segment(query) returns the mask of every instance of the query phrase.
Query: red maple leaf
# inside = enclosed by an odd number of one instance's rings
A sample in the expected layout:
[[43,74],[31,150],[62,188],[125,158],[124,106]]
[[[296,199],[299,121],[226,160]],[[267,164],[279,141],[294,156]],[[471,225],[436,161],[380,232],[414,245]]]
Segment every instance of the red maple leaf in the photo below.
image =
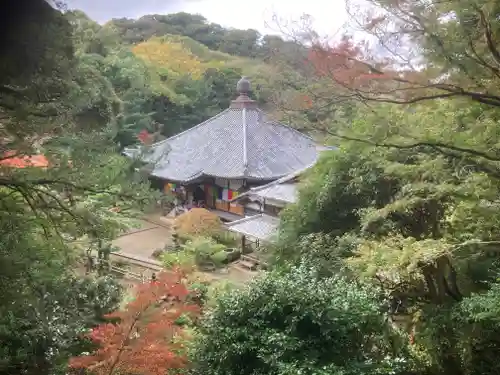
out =
[[141,143],[146,144],[147,144],[151,141],[152,137],[152,135],[146,130],[142,130],[137,136],[137,137]]
[[86,369],[97,375],[109,375],[127,373],[146,375],[163,375],[173,370],[179,370],[187,367],[187,361],[185,349],[179,339],[183,337],[184,333],[181,327],[175,324],[176,319],[185,314],[195,314],[199,313],[199,307],[186,301],[190,294],[185,281],[185,275],[178,271],[159,274],[155,282],[148,282],[138,286],[135,299],[127,305],[125,309],[110,314],[106,317],[117,321],[117,323],[106,323],[94,328],[88,336],[93,341],[99,345],[98,349],[93,353],[72,358],[69,364],[70,369],[75,373],[79,370]]

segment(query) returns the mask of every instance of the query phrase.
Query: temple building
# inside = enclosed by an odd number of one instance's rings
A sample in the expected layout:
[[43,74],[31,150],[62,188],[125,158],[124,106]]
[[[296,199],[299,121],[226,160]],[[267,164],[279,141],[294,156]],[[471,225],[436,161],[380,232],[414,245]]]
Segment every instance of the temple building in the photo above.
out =
[[228,109],[200,124],[181,133],[148,147],[146,152],[142,152],[138,149],[125,149],[125,156],[137,157],[150,166],[150,178],[157,181],[167,192],[177,192],[181,190],[185,193],[187,206],[201,206],[213,210],[225,221],[232,221],[247,216],[245,205],[235,198],[242,194],[314,165],[323,147],[318,146],[313,139],[290,127],[270,119],[258,107],[256,102],[249,97],[250,83],[244,76],[237,84],[238,97],[232,101]]
[[247,215],[265,214],[277,217],[282,209],[288,204],[295,203],[298,198],[298,183],[300,175],[306,170],[301,169],[277,180],[271,182],[267,184],[252,188],[237,197],[233,198],[232,201],[237,201],[245,207],[245,211]]
[[242,247],[246,246],[247,238],[258,247],[261,242],[266,243],[273,242],[277,235],[279,223],[279,214],[286,205],[295,203],[298,198],[298,186],[299,178],[306,169],[302,169],[284,177],[267,184],[253,188],[233,199],[243,206],[247,215],[246,217],[229,223],[225,227],[230,231],[236,233],[242,236]]

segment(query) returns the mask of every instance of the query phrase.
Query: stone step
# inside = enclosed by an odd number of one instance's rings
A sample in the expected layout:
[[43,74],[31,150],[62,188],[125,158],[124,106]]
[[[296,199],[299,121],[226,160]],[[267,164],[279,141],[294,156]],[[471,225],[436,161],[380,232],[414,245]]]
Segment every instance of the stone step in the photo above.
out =
[[254,256],[246,254],[242,254],[240,259],[248,262],[252,262],[258,264],[262,263],[261,262],[259,259]]
[[241,268],[246,269],[253,271],[255,271],[257,268],[257,264],[253,263],[255,262],[249,262],[244,260],[240,260],[235,263],[234,264]]

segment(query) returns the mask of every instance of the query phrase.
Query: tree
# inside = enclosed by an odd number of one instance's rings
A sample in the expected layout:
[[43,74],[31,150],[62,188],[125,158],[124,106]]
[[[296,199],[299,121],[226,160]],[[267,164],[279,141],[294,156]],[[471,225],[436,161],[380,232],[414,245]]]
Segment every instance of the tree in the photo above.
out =
[[202,324],[200,330],[201,335],[195,347],[195,372],[202,374],[284,374],[303,372],[307,373],[384,374],[411,374],[412,363],[396,333],[387,322],[377,290],[351,283],[339,277],[319,279],[314,271],[302,265],[286,273],[273,272],[255,281],[247,288],[223,294],[217,301],[213,311]]
[[190,51],[183,47],[182,44],[156,38],[154,38],[134,46],[132,50],[134,54],[153,66],[160,68],[166,78],[170,79],[170,75],[188,75],[195,79],[200,77],[203,72],[202,64]]
[[434,98],[464,97],[488,105],[499,106],[499,98],[495,91],[500,61],[496,47],[497,33],[496,18],[498,11],[494,2],[461,0],[444,3],[438,2],[369,0],[362,4],[369,9],[363,12],[359,7],[352,5],[348,8],[355,24],[362,28],[372,41],[372,51],[367,43],[357,44],[347,37],[337,45],[331,47],[318,45],[311,51],[312,60],[320,73],[325,75],[340,87],[347,89],[347,94],[363,100],[370,100],[401,103],[411,103]]
[[[306,28],[295,34],[307,32],[313,39],[307,63],[302,66],[300,80],[290,80],[283,82],[293,94],[291,101],[298,95],[307,95],[312,104],[307,110],[289,105],[290,98],[278,102],[286,112],[295,115],[299,108],[299,122],[305,122],[307,128],[314,131],[326,132],[339,138],[369,142],[368,138],[339,129],[329,121],[333,118],[351,114],[359,108],[376,106],[381,103],[411,105],[425,101],[441,99],[456,99],[463,103],[470,101],[487,110],[494,111],[499,105],[497,91],[498,81],[495,41],[498,33],[496,27],[497,10],[492,2],[459,0],[448,2],[367,0],[360,5],[349,2],[348,9],[351,19],[349,26],[362,30],[354,38],[348,31],[340,38],[331,43],[324,43]],[[480,164],[488,159],[498,161],[494,151],[485,155],[479,144],[471,149],[448,139],[421,138],[411,139],[407,137],[395,142],[377,142],[382,146],[420,147],[423,143],[445,153],[454,154],[458,158],[474,155],[471,159],[475,164],[481,158]]]
[[255,30],[225,29],[220,25],[208,22],[203,16],[181,12],[167,15],[150,15],[144,16],[137,20],[123,19],[112,20],[113,24],[123,36],[124,40],[130,43],[136,43],[143,42],[153,37],[159,37],[167,35],[184,35],[206,46],[212,50],[218,50],[239,56],[249,57],[253,57],[257,55],[261,49],[260,42],[261,35]]
[[162,375],[172,370],[179,370],[187,367],[187,358],[182,340],[183,332],[181,327],[176,324],[177,319],[182,316],[194,314],[198,311],[197,306],[188,302],[190,294],[183,274],[171,272],[158,275],[156,280],[138,286],[134,299],[123,310],[107,315],[107,319],[113,319],[118,321],[105,323],[93,329],[90,335],[91,339],[100,346],[92,353],[73,358],[70,362],[70,367],[74,370],[87,369],[92,373],[106,375],[122,373],[129,373],[149,375]]
[[254,57],[257,55],[259,46],[259,41],[261,37],[260,33],[256,30],[250,29],[246,30],[230,29],[225,31],[224,36],[221,42],[218,47],[222,51],[234,55]]
[[[335,122],[345,134],[356,134],[366,142],[343,141],[338,150],[326,154],[306,176],[300,191],[298,203],[287,208],[283,214],[276,256],[278,265],[297,264],[301,258],[323,268],[323,275],[341,272],[356,279],[381,286],[391,301],[393,315],[413,332],[415,347],[427,356],[435,374],[450,373],[471,374],[475,371],[496,372],[495,364],[485,352],[484,364],[478,368],[481,357],[470,354],[477,347],[496,347],[496,339],[487,332],[496,332],[497,326],[490,321],[477,322],[462,308],[468,299],[481,300],[498,276],[498,237],[494,229],[498,224],[497,198],[499,185],[495,173],[488,170],[496,164],[480,159],[447,153],[423,142],[418,146],[405,147],[405,139],[448,139],[470,150],[495,147],[496,110],[485,110],[482,104],[465,105],[465,100],[441,100],[412,105],[411,110],[395,105],[377,105],[358,112],[345,125],[340,118]],[[392,147],[380,147],[385,142],[393,143]]]
[[[26,9],[19,1],[3,4],[12,11],[3,13],[1,38],[3,75],[0,79],[0,115],[2,124],[0,146],[0,203],[2,207],[0,224],[0,265],[2,277],[1,293],[3,305],[0,322],[2,363],[1,373],[54,374],[69,356],[82,349],[77,336],[110,308],[114,308],[117,297],[112,284],[104,287],[106,301],[98,301],[92,281],[78,282],[73,275],[74,268],[78,267],[79,252],[74,240],[88,241],[92,248],[100,242],[112,240],[116,235],[130,226],[130,219],[152,203],[155,196],[149,189],[149,184],[133,172],[133,163],[119,155],[113,140],[113,122],[120,103],[96,68],[103,57],[95,53],[79,59],[73,51],[73,27],[65,16],[44,1],[36,1]],[[46,162],[43,166],[25,165],[21,168],[8,161],[14,158],[30,160],[32,156],[42,157]]]
[[112,21],[113,25],[117,28],[125,41],[131,43],[143,42],[153,37],[160,37],[167,34],[180,35],[185,35],[203,44],[212,49],[217,49],[224,34],[224,30],[220,25],[209,23],[202,15],[194,15],[183,12],[165,15],[160,15],[156,14],[143,16],[137,20],[127,19],[116,19]]
[[[54,239],[50,241],[40,238],[38,224],[27,217],[16,215],[12,206],[4,206],[5,211],[1,221],[0,232],[3,238],[0,244],[1,280],[0,294],[4,302],[0,310],[0,374],[64,374],[68,358],[89,347],[88,342],[79,338],[84,331],[101,322],[104,315],[115,310],[121,299],[121,287],[115,280],[106,277],[98,279],[76,277],[69,272],[74,265],[77,254],[69,252],[67,247],[59,240]],[[6,205],[5,195],[2,193],[2,202]]]

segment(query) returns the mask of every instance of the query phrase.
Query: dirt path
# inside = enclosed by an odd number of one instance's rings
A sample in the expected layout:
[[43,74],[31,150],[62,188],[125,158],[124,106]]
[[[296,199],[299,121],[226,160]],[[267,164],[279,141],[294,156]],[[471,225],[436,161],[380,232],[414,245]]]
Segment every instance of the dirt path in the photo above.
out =
[[[127,257],[136,257],[137,260],[144,259],[150,259],[154,262],[152,255],[156,249],[163,249],[166,245],[171,244],[172,224],[172,220],[166,220],[158,215],[149,215],[141,222],[141,226],[121,236],[113,241],[113,246],[120,248],[120,253]],[[256,272],[247,271],[230,265],[227,269],[214,272],[199,272],[198,274],[204,278],[211,281],[219,281],[226,280],[241,285],[246,283],[256,276]],[[154,271],[148,270],[140,271],[140,262],[133,261],[135,272],[148,274]],[[126,261],[119,256],[111,257],[115,260]]]
[[159,218],[153,217],[148,217],[141,222],[141,227],[123,235],[112,242],[113,246],[119,247],[121,252],[135,255],[146,258],[151,258],[155,250],[162,249],[167,245],[171,243],[171,235],[172,231],[168,222],[162,222]]

